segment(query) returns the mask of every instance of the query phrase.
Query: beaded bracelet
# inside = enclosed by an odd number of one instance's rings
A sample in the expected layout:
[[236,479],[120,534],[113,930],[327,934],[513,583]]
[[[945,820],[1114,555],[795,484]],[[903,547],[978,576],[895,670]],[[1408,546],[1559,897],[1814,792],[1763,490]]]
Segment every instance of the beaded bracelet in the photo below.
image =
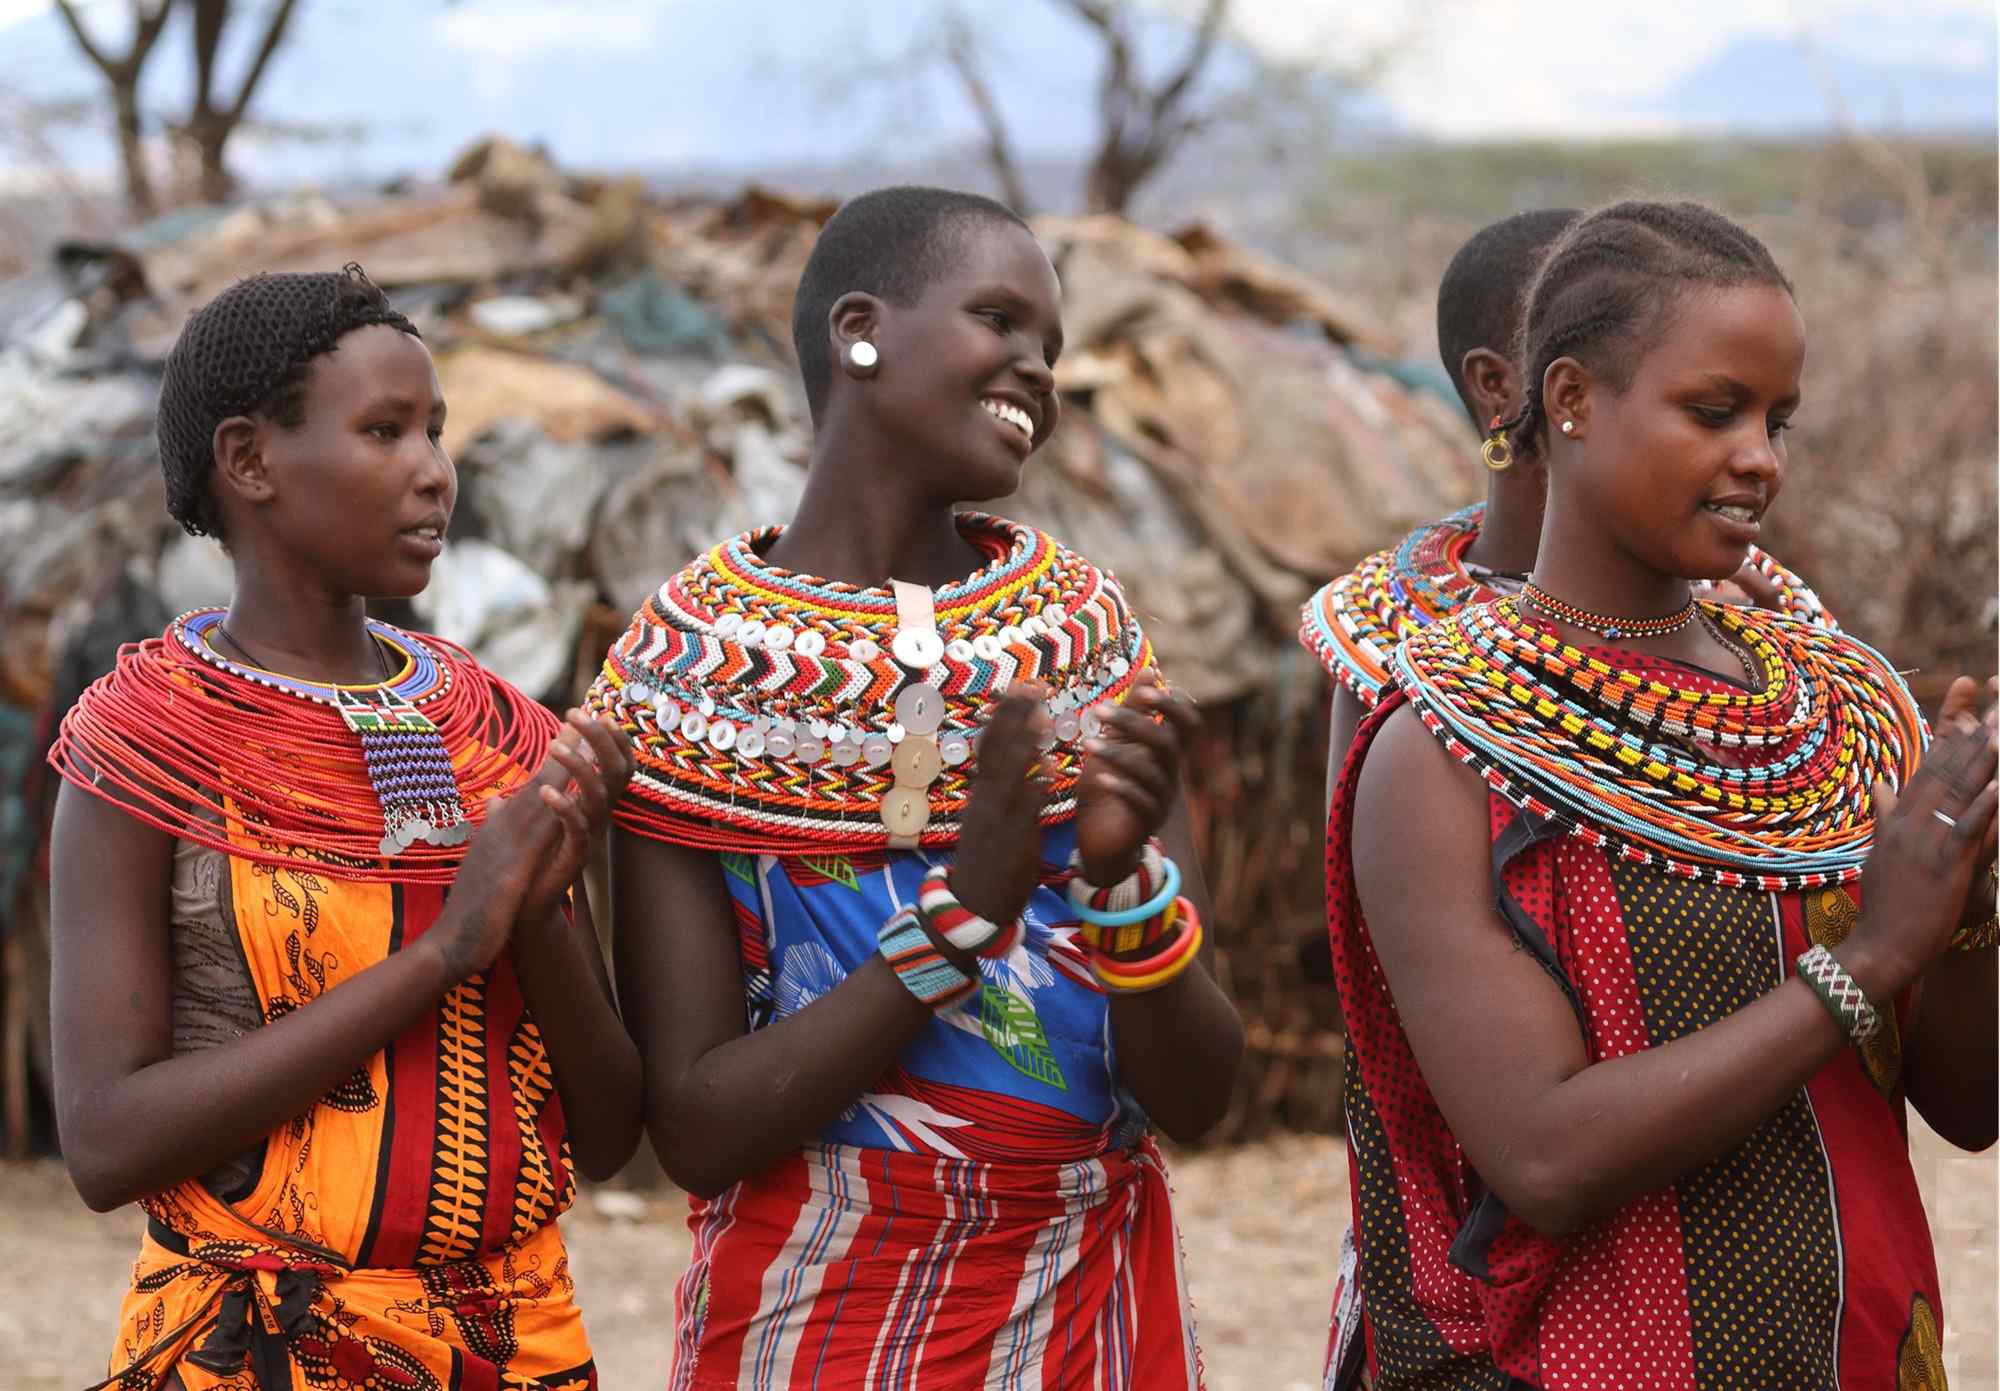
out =
[[[2000,944],[2000,902],[1995,902],[1995,912],[1980,923],[1957,930],[1948,942],[1947,951],[1969,951],[1990,948]],[[1989,872],[1986,887],[1989,899],[2000,898],[2000,862],[1996,864]]]
[[1108,992],[1134,994],[1159,989],[1184,972],[1198,955],[1203,937],[1202,924],[1191,903],[1181,898],[1175,906],[1181,927],[1167,948],[1151,959],[1135,962],[1114,962],[1099,954],[1092,953],[1091,964],[1098,981]]
[[885,921],[877,933],[880,953],[887,960],[904,986],[921,1002],[936,1012],[961,1000],[976,988],[976,984],[938,950],[926,930],[918,910],[907,906]]
[[1134,907],[1116,911],[1099,910],[1084,903],[1077,903],[1072,895],[1072,906],[1082,921],[1099,927],[1119,927],[1141,922],[1162,914],[1178,898],[1182,878],[1177,862],[1163,856],[1163,884],[1153,898]]
[[1156,838],[1149,838],[1142,847],[1140,861],[1132,873],[1116,883],[1106,886],[1097,886],[1084,878],[1082,857],[1079,851],[1072,849],[1068,863],[1071,875],[1066,891],[1072,904],[1102,911],[1119,911],[1132,908],[1153,898],[1164,877],[1165,853]]
[[974,913],[958,900],[950,886],[948,865],[941,863],[931,867],[921,884],[918,897],[918,907],[927,925],[955,947],[981,957],[993,958],[1006,955],[1021,938],[1024,928],[1019,917],[1003,927]]
[[1816,943],[1808,950],[1800,954],[1796,961],[1799,977],[1809,985],[1840,1027],[1848,1042],[1858,1044],[1870,1039],[1880,1027],[1880,1015],[1861,988],[1824,946]]

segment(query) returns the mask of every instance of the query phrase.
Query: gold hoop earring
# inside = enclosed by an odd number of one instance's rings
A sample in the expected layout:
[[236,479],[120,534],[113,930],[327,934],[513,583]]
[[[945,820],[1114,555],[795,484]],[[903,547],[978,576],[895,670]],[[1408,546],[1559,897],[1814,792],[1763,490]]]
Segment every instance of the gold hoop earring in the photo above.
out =
[[1482,462],[1488,470],[1496,473],[1507,470],[1515,461],[1514,454],[1508,442],[1505,429],[1500,428],[1500,421],[1497,416],[1493,423],[1494,434],[1483,443],[1481,451]]

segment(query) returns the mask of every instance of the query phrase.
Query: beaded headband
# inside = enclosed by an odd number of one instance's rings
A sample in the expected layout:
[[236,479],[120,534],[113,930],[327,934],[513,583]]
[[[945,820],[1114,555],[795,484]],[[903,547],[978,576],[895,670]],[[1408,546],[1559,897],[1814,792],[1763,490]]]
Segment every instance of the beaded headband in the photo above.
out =
[[1884,658],[1856,640],[1785,616],[1699,600],[1704,615],[1746,649],[1762,689],[1744,692],[1713,682],[1691,687],[1614,665],[1522,617],[1516,598],[1472,607],[1403,641],[1395,660],[1395,678],[1432,734],[1494,790],[1611,855],[1732,887],[1781,891],[1856,879],[1872,842],[1874,781],[1902,788],[1929,738],[1909,691]]
[[[1502,597],[1502,593],[1468,570],[1462,557],[1479,535],[1486,507],[1482,501],[1413,531],[1394,547],[1371,554],[1347,574],[1321,588],[1303,608],[1299,639],[1327,670],[1357,697],[1364,709],[1373,707],[1388,687],[1392,654],[1405,638],[1469,605]],[[1754,545],[1745,561],[1777,586],[1782,612],[1831,630],[1838,627],[1815,592],[1802,579]]]
[[[1098,702],[1122,700],[1153,652],[1114,580],[1040,531],[998,518],[963,512],[960,533],[995,560],[965,580],[931,592],[934,626],[900,625],[896,591],[815,579],[773,566],[761,557],[781,528],[743,534],[712,548],[662,585],[611,649],[585,705],[617,722],[634,742],[638,768],[618,819],[641,834],[709,849],[786,853],[954,843],[976,765],[977,736],[993,700],[1016,680],[1036,680],[1051,689],[1044,764],[1051,786],[1043,821],[1053,824],[1072,816],[1082,740],[1096,731]],[[938,765],[915,779],[899,755],[915,734],[934,741]],[[928,784],[910,825],[901,825],[901,789]]]

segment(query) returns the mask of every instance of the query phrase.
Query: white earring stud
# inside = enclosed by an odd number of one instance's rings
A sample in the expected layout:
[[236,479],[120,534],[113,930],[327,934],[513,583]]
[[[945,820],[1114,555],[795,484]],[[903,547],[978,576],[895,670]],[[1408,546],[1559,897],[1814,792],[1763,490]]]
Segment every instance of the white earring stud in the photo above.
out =
[[865,339],[849,344],[844,351],[849,366],[864,373],[871,371],[879,364],[879,352],[872,343]]
[[1566,435],[1572,435],[1576,423],[1572,420],[1566,420],[1561,423],[1560,429],[1562,433]]

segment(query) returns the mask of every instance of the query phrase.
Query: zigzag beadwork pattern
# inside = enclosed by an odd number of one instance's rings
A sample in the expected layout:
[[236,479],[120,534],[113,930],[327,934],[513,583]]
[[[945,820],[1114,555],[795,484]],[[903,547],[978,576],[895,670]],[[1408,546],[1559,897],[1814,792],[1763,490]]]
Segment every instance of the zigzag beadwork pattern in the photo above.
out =
[[1073,816],[1082,740],[1095,730],[1099,702],[1122,700],[1154,654],[1115,580],[1038,530],[993,517],[967,512],[958,518],[961,534],[992,561],[966,579],[933,591],[935,643],[900,649],[894,590],[815,579],[771,565],[762,555],[782,529],[748,532],[714,547],[659,587],[611,649],[585,706],[617,723],[633,741],[639,767],[618,819],[639,833],[709,849],[786,854],[881,848],[888,842],[880,807],[897,782],[891,763],[906,733],[896,701],[909,687],[926,687],[943,713],[934,731],[943,767],[928,787],[930,815],[919,836],[924,845],[954,844],[976,766],[976,738],[994,699],[1012,684],[1033,679],[1048,688],[1052,742],[1043,755],[1051,787],[1043,818],[1050,825]]
[[[1368,555],[1352,571],[1321,588],[1303,608],[1299,638],[1329,672],[1355,695],[1364,708],[1373,708],[1391,682],[1390,666],[1395,649],[1408,637],[1472,604],[1484,603],[1504,596],[1468,567],[1463,557],[1480,533],[1486,505],[1480,502],[1413,531],[1394,547]],[[1779,593],[1779,611],[1831,630],[1838,627],[1817,594],[1799,576],[1753,545],[1745,562],[1769,580]]]
[[1393,675],[1432,734],[1497,793],[1611,855],[1676,874],[1759,891],[1811,888],[1857,879],[1872,840],[1874,784],[1906,785],[1929,733],[1906,686],[1881,654],[1849,637],[1787,616],[1699,600],[1706,617],[1739,644],[1762,681],[1758,690],[1674,686],[1561,642],[1553,629],[1526,619],[1512,598],[1471,607],[1404,640],[1394,659]]

